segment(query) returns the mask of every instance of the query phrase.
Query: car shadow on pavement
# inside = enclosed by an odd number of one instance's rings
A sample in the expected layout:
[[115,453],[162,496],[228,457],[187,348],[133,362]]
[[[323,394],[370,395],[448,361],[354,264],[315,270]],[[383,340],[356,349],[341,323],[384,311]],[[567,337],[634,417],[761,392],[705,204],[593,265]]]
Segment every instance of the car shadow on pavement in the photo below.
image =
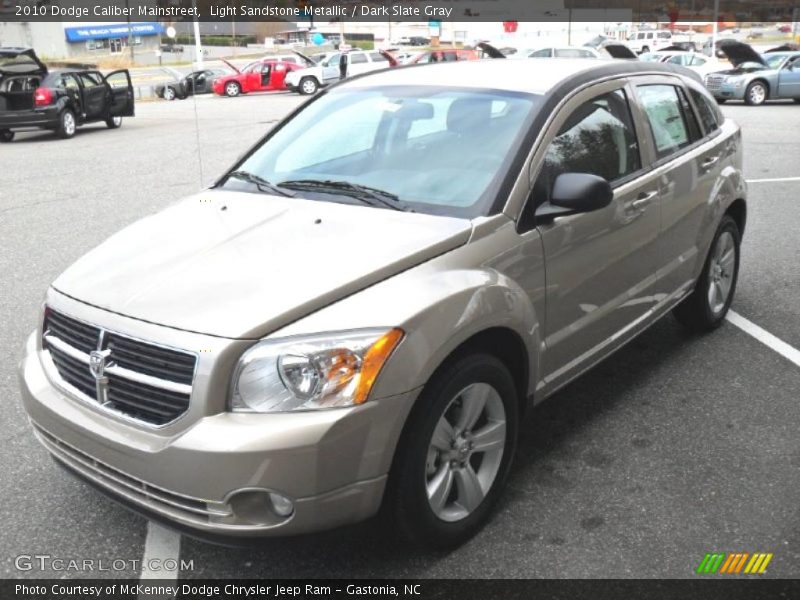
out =
[[[263,539],[244,548],[223,548],[183,537],[181,559],[193,559],[193,570],[182,572],[181,578],[224,577],[264,578],[290,576],[301,577],[410,577],[451,576],[443,563],[441,574],[436,567],[437,563],[450,562],[451,556],[463,552],[486,536],[508,538],[509,525],[505,516],[525,507],[519,504],[539,486],[549,487],[547,494],[559,493],[560,478],[547,464],[554,455],[563,454],[580,432],[606,413],[626,404],[639,402],[636,390],[653,384],[660,368],[678,353],[685,352],[692,341],[701,339],[688,334],[671,317],[666,317],[612,356],[541,404],[528,412],[521,427],[520,443],[507,488],[489,525],[470,542],[453,551],[433,551],[410,547],[394,540],[379,516],[367,522],[321,533],[290,538]],[[583,451],[583,459],[598,467],[610,459],[602,451]]]

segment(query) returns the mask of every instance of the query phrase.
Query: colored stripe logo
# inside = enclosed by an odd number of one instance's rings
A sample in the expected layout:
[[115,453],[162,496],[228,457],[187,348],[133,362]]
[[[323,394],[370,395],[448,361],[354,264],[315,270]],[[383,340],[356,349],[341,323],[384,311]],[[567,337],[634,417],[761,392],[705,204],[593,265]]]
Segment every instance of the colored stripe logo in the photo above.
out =
[[695,573],[702,574],[763,574],[772,558],[774,553],[743,553],[706,553],[703,559],[697,568]]

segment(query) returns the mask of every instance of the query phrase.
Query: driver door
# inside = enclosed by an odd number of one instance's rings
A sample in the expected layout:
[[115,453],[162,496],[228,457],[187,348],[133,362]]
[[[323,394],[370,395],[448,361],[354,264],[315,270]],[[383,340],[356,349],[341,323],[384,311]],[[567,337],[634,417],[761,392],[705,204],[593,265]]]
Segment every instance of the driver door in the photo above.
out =
[[104,77],[104,81],[110,93],[107,102],[107,112],[108,116],[134,116],[134,93],[130,75],[128,70],[119,70],[108,74]]
[[785,66],[779,71],[778,93],[778,97],[783,98],[800,98],[800,55],[789,60]]
[[341,54],[333,54],[329,58],[322,67],[322,74],[323,82],[328,83],[339,79],[340,77],[339,65],[341,57]]
[[[632,89],[621,80],[594,86],[578,94],[559,112],[545,140],[544,156],[533,165],[540,164],[520,228],[538,228],[543,243],[546,271],[546,303],[544,372],[546,384],[555,386],[597,361],[630,337],[656,301],[654,296],[657,262],[657,243],[660,226],[658,180],[642,168],[648,161],[636,134],[642,130],[639,113],[633,110]],[[538,207],[548,204],[556,178],[562,173],[590,173],[608,180],[614,191],[613,201],[606,207],[590,212],[547,218]]]

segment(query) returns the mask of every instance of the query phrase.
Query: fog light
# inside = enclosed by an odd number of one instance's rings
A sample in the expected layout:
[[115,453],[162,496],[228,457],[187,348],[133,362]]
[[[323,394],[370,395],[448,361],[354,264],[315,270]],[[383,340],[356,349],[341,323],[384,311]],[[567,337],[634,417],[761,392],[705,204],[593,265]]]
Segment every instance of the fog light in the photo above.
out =
[[273,509],[278,516],[287,517],[293,513],[293,504],[291,500],[277,493],[271,492],[269,496]]

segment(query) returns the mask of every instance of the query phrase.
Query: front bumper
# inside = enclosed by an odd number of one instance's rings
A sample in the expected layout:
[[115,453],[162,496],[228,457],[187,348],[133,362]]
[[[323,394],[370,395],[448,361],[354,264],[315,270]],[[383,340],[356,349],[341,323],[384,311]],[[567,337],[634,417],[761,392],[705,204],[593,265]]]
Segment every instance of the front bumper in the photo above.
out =
[[[363,520],[378,512],[388,472],[402,427],[417,391],[370,402],[355,408],[276,414],[237,414],[224,412],[199,418],[177,433],[149,430],[115,420],[70,397],[50,383],[33,333],[29,339],[19,373],[23,402],[38,439],[58,461],[124,503],[202,535],[244,538],[307,533]],[[277,493],[292,500],[294,509],[289,516],[280,516],[270,504],[268,492]]]
[[745,94],[746,86],[738,86],[730,84],[723,84],[716,88],[717,89],[710,90],[712,94],[715,98],[726,99],[734,99],[743,100]]

